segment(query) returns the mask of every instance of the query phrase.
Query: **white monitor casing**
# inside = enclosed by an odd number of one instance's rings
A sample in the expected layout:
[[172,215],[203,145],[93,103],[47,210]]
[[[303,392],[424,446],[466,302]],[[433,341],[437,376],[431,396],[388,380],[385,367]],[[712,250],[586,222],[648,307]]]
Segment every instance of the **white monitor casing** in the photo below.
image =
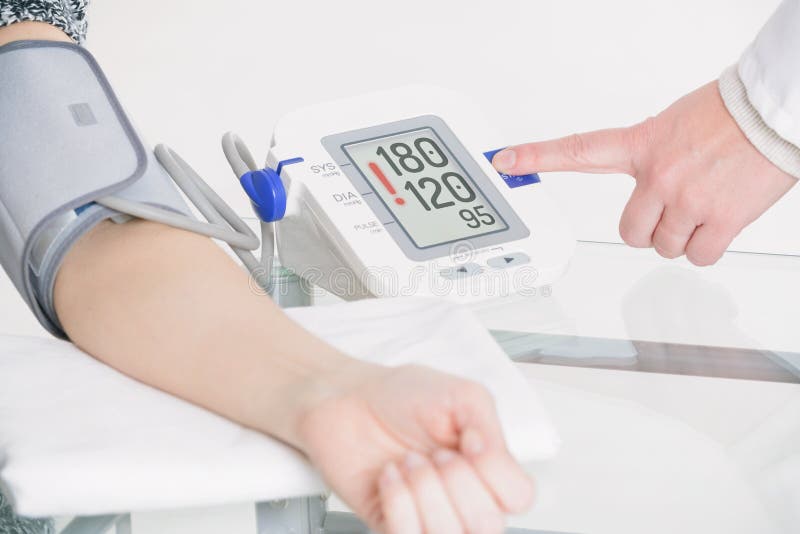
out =
[[[440,296],[457,301],[477,301],[529,291],[551,283],[565,271],[574,250],[574,241],[567,223],[559,208],[538,183],[510,188],[482,153],[508,144],[489,125],[476,105],[455,92],[427,86],[411,86],[303,108],[285,115],[276,126],[267,165],[274,168],[280,161],[301,157],[304,161],[284,167],[281,174],[288,192],[286,216],[277,223],[277,248],[280,263],[311,282],[347,300],[375,296],[384,297],[418,295]],[[384,227],[389,212],[378,213],[370,207],[343,168],[347,164],[323,147],[323,138],[352,131],[425,116],[440,118],[456,137],[476,165],[528,229],[526,237],[475,248],[469,239],[452,244],[445,255],[433,259],[413,260]],[[497,258],[504,257],[523,259],[497,268]],[[453,270],[469,265],[469,272],[462,276]]]

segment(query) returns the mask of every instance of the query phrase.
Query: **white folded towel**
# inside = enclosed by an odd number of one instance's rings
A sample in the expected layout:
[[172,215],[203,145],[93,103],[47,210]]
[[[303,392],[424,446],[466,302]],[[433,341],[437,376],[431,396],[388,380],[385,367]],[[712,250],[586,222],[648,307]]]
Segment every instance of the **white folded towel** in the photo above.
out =
[[[325,487],[299,453],[270,438],[128,378],[64,342],[39,338],[0,337],[0,484],[20,514],[33,516],[56,515],[86,515],[146,509],[171,508],[271,499],[315,493]],[[478,321],[470,313],[436,299],[379,299],[287,311],[289,315],[313,333],[355,357],[391,365],[414,362],[484,383],[495,395],[504,431],[514,453],[521,460],[542,459],[554,455],[559,442],[535,393]]]

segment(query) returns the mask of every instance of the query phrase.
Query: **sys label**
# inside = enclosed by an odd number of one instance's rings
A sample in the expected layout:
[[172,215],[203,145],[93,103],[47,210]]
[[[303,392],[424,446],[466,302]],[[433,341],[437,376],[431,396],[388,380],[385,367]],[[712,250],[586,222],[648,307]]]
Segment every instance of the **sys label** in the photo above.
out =
[[324,163],[316,163],[311,165],[310,169],[313,174],[325,177],[330,176],[336,176],[341,175],[335,163],[331,162],[326,162]]

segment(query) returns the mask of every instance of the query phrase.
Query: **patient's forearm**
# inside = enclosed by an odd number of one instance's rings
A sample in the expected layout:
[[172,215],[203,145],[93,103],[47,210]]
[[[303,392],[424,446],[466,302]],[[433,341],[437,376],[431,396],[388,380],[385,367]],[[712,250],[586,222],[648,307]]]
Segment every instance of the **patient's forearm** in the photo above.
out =
[[255,293],[246,273],[209,239],[150,222],[136,221],[123,224],[103,223],[71,249],[58,275],[55,290],[56,310],[66,332],[77,345],[104,362],[141,381],[205,407],[244,424],[297,444],[294,423],[309,403],[354,365],[360,365],[318,340],[290,321],[268,297]]

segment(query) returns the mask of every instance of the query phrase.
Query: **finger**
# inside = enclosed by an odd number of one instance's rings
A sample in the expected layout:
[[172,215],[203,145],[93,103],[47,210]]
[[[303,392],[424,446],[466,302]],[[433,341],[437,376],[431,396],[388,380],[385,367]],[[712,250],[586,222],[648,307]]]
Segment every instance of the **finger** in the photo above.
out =
[[501,534],[504,530],[504,516],[491,493],[471,466],[463,457],[448,449],[441,449],[433,453],[433,460],[442,480],[450,499],[467,531],[473,534]]
[[512,513],[524,511],[533,503],[533,482],[512,457],[506,448],[491,443],[492,439],[486,439],[485,434],[473,428],[468,428],[462,435],[460,449],[479,474],[484,483],[492,492],[496,500],[504,511]]
[[684,213],[673,208],[667,207],[662,215],[661,219],[657,225],[652,238],[653,245],[657,252],[662,256],[670,259],[682,256],[691,237],[697,226],[695,222]]
[[421,534],[421,527],[413,497],[395,463],[390,463],[384,468],[379,481],[379,492],[385,530],[388,534]]
[[619,229],[620,235],[625,243],[634,247],[644,248],[652,246],[652,237],[664,210],[664,206],[658,197],[648,192],[642,187],[637,185],[624,209],[620,220]]
[[703,224],[697,227],[687,245],[685,251],[687,258],[692,263],[699,266],[707,266],[716,263],[722,256],[738,232],[717,225],[707,224]]
[[424,532],[428,533],[457,534],[465,531],[449,499],[439,476],[430,461],[418,453],[410,452],[405,458],[405,474],[406,482],[411,491],[422,526]]
[[456,415],[457,422],[460,432],[459,450],[470,463],[493,494],[501,509],[507,512],[520,512],[525,510],[532,504],[534,491],[533,482],[511,455],[506,446],[503,433],[491,395],[484,388],[477,388],[461,397],[463,404],[459,406]]
[[524,174],[548,171],[573,171],[599,173],[607,173],[620,172],[632,174],[634,155],[631,128],[617,128],[570,135],[563,138],[514,146],[497,153],[491,162],[499,171],[508,174]]

